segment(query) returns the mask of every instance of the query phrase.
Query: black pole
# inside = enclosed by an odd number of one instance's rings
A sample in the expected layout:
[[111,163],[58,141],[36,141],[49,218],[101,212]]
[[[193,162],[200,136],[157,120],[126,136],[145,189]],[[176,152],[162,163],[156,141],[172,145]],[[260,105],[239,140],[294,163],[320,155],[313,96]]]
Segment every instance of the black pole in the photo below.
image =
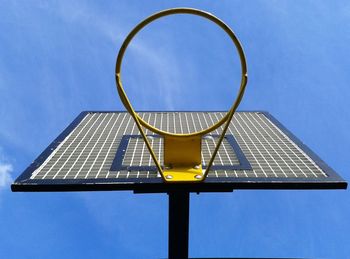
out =
[[189,192],[183,191],[173,192],[168,193],[169,197],[169,228],[168,251],[168,255],[169,259],[188,259],[188,250],[189,228],[189,206],[190,196]]

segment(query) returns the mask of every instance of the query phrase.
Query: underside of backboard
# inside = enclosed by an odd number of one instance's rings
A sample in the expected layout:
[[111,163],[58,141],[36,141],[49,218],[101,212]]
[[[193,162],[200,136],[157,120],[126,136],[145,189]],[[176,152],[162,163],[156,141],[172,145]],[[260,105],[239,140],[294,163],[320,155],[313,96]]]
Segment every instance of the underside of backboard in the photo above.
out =
[[[157,170],[131,116],[126,112],[82,112],[64,131],[23,173],[12,186],[12,191],[81,191],[104,190],[132,190],[136,192],[166,192],[174,190],[184,190],[193,192],[220,191],[231,191],[235,189],[345,189],[348,184],[342,179],[316,155],[267,112],[236,112],[208,176],[204,182],[196,183],[164,183]],[[176,133],[188,133],[206,128],[214,123],[224,116],[225,112],[139,112],[140,116],[149,123],[161,129]],[[220,128],[210,134],[203,136],[202,141],[202,164],[204,169],[208,162],[220,133]],[[147,137],[161,163],[163,163],[163,137],[146,130]]]

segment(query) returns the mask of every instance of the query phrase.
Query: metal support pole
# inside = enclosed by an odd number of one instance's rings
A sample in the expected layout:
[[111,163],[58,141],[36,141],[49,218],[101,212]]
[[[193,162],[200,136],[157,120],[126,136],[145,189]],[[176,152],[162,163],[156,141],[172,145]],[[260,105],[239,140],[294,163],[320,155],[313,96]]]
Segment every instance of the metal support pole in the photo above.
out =
[[169,259],[188,259],[188,250],[189,228],[189,206],[190,196],[189,192],[184,191],[178,192],[172,192],[168,193],[169,197],[169,228],[168,251],[168,255]]

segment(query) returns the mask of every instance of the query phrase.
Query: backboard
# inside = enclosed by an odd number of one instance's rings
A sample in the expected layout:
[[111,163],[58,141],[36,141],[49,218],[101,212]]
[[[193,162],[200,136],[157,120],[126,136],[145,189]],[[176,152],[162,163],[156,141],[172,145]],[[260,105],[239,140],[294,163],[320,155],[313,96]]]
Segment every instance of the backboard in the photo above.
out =
[[[340,177],[315,154],[268,113],[255,111],[253,112],[236,112],[208,175],[204,182],[196,183],[165,183],[160,176],[132,118],[127,112],[82,112],[15,181],[12,185],[12,191],[87,191],[110,190],[131,190],[135,192],[168,192],[174,190],[183,190],[191,192],[228,191],[235,189],[343,189],[347,187],[347,183]],[[160,129],[176,133],[186,133],[200,130],[207,127],[224,116],[226,112],[140,112],[139,114],[144,120]],[[202,137],[202,158],[203,170],[210,157],[220,133],[220,128]],[[163,152],[162,137],[146,130],[147,137],[160,161],[163,163]]]

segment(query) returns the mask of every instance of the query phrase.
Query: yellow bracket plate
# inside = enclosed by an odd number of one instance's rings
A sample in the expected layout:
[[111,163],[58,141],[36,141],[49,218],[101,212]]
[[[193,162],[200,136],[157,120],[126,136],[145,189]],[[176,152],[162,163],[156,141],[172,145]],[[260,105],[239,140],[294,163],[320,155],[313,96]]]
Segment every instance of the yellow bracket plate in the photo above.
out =
[[166,182],[197,182],[202,180],[203,176],[202,164],[194,168],[192,167],[177,167],[169,169],[165,169],[163,172],[165,179]]
[[164,166],[165,168],[163,173],[164,177],[167,182],[180,182],[189,181],[193,182],[202,180],[203,175],[201,162],[201,137],[189,137],[185,138],[164,136]]

